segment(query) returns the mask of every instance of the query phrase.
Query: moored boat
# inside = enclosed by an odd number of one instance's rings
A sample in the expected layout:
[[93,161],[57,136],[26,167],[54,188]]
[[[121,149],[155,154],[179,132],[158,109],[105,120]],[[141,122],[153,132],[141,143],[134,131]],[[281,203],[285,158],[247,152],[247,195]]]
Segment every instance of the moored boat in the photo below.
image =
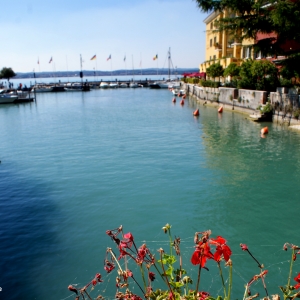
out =
[[12,91],[10,91],[6,89],[2,89],[1,91],[0,89],[0,104],[14,103],[14,101],[18,99],[18,96]]
[[101,82],[100,84],[100,88],[105,89],[107,89],[109,86],[107,82]]
[[109,87],[112,88],[118,88],[119,87],[118,83],[110,83]]
[[124,83],[121,83],[119,87],[122,88],[128,88],[128,84],[123,82]]

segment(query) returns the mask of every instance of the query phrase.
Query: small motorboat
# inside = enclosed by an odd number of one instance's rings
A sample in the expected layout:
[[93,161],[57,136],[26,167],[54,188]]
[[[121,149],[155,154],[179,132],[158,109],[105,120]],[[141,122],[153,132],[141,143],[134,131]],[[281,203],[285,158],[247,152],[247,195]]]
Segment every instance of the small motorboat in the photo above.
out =
[[175,89],[173,87],[172,92],[174,96],[179,96],[180,97],[184,95],[185,95],[185,91],[183,90],[181,90]]
[[110,83],[109,87],[112,88],[118,88],[119,87],[118,83]]
[[101,82],[100,84],[100,88],[105,89],[107,89],[109,86],[107,82]]
[[0,89],[0,104],[14,103],[16,99],[17,100],[18,99],[18,95],[16,94],[12,91],[10,91],[6,89],[2,89],[1,91]]
[[128,87],[127,83],[121,83],[119,87],[122,88],[128,88]]
[[137,83],[133,82],[132,81],[129,85],[130,88],[138,88],[139,86]]

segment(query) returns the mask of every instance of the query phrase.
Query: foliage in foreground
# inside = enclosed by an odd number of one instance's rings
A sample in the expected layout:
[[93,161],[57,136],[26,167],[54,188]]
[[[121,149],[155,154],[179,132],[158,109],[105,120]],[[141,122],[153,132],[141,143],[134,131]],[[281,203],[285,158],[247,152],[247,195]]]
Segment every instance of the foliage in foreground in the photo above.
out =
[[[116,245],[119,253],[118,259],[112,248],[107,248],[106,255],[104,262],[104,270],[108,273],[112,273],[116,268],[116,291],[115,298],[122,300],[128,299],[133,300],[140,300],[144,299],[159,300],[167,299],[172,300],[178,300],[182,299],[191,300],[230,300],[232,287],[232,262],[231,258],[232,252],[226,241],[223,237],[219,236],[212,238],[210,230],[195,233],[194,239],[195,249],[191,256],[191,262],[198,270],[198,274],[194,285],[192,280],[188,275],[182,264],[182,260],[179,237],[172,238],[170,225],[166,224],[162,229],[169,237],[169,253],[166,253],[161,247],[158,251],[160,259],[156,259],[154,255],[149,249],[145,243],[138,248],[135,243],[133,235],[129,232],[124,234],[122,225],[115,229],[106,231],[106,233]],[[206,264],[208,260],[213,260],[217,264],[222,284],[223,295],[212,295],[200,289],[201,274],[202,269],[207,269]],[[284,300],[291,299],[300,298],[300,291],[296,290],[300,288],[300,272],[294,279],[296,282],[295,286],[291,285],[291,281],[293,265],[297,255],[300,254],[300,247],[287,243],[282,247],[286,252],[289,247],[292,251],[288,280],[286,286],[280,288],[283,294]],[[259,272],[251,278],[245,286],[245,290],[242,300],[251,300],[258,297],[258,293],[251,296],[250,288],[252,284],[260,280],[264,288],[266,294],[264,299],[270,299],[265,280],[268,271],[264,267],[253,255],[248,248],[246,244],[240,244],[241,250],[246,252],[251,256],[258,266]],[[93,279],[83,287],[78,287],[74,284],[68,286],[69,291],[76,293],[75,299],[92,299],[90,295],[94,288],[97,284],[103,282],[101,274],[97,273]],[[159,280],[164,283],[166,289],[154,289],[154,282]],[[226,286],[223,274],[224,266],[228,269],[228,283]],[[140,274],[133,274],[131,269],[135,264],[140,270]],[[134,286],[139,287],[139,294],[133,293]],[[272,295],[273,300],[280,300],[280,295]],[[99,294],[96,299],[102,299],[105,297]],[[120,261],[124,262],[122,265]]]

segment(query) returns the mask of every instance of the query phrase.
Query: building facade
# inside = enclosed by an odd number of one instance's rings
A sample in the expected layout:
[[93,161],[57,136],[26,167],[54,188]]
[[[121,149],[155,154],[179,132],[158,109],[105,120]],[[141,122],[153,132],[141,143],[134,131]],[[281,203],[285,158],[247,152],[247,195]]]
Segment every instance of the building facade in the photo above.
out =
[[253,40],[244,40],[241,42],[235,39],[231,36],[225,32],[217,32],[215,27],[214,22],[221,18],[228,17],[228,11],[222,12],[214,12],[209,15],[204,21],[206,25],[205,61],[200,64],[199,68],[200,72],[206,72],[206,69],[211,65],[215,63],[220,63],[224,69],[231,63],[235,63],[239,66],[242,62],[242,61],[248,58],[254,58],[252,46],[254,42]]

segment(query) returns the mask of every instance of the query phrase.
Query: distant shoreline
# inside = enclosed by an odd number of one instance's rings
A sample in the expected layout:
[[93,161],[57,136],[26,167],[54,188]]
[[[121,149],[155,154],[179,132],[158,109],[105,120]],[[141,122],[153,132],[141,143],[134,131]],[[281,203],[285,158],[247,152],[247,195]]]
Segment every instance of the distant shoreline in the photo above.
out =
[[[83,77],[102,76],[138,76],[142,75],[143,76],[164,75],[168,75],[168,69],[143,69],[139,70],[126,70],[104,71],[89,71],[83,70]],[[29,79],[46,78],[69,77],[79,77],[80,71],[59,71],[55,72],[25,72],[27,73],[16,72],[17,75],[13,79]],[[197,72],[200,70],[197,68],[179,68],[181,69],[171,70],[170,75],[174,77],[180,77],[184,73],[188,73]]]

